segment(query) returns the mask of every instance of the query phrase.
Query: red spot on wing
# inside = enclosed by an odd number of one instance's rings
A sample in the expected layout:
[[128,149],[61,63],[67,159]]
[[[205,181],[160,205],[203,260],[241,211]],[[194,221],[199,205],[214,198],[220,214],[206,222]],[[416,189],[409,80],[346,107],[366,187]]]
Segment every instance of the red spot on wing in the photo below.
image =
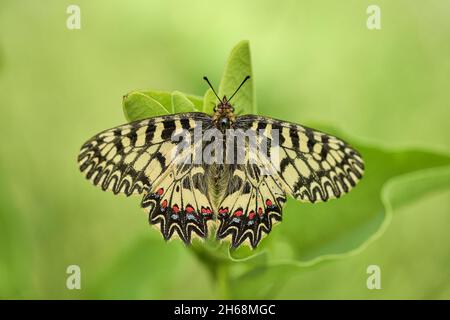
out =
[[219,214],[223,214],[221,215],[228,213],[229,209],[228,211],[228,207],[224,208],[222,206],[219,210]]
[[255,217],[255,213],[252,209],[252,212],[251,210],[248,216],[249,219],[253,219]]
[[174,213],[178,213],[180,210],[178,206],[179,205],[174,204],[176,205],[173,205],[172,210]]
[[212,212],[210,208],[208,207],[204,208],[206,207],[202,207],[201,209],[201,213],[204,214],[211,214]]
[[161,207],[163,208],[166,208],[167,206],[167,200],[165,200],[161,203]]
[[192,206],[188,205],[187,205],[185,209],[185,212],[187,213],[191,213],[195,210],[194,209]]
[[156,193],[161,196],[164,192],[164,189],[163,188],[159,188]]
[[237,216],[238,217],[242,215],[243,213],[242,209],[238,209],[234,212],[234,216]]
[[269,199],[267,199],[266,202],[266,206],[272,206],[272,201]]
[[259,207],[258,210],[258,214],[261,215],[263,214],[263,211],[261,207]]

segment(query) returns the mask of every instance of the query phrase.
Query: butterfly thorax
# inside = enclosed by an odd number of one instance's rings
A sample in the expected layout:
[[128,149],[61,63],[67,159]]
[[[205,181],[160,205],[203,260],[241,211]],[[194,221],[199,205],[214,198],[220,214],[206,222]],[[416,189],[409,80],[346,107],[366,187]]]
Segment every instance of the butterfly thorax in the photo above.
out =
[[214,109],[213,122],[217,129],[221,130],[224,133],[226,129],[230,129],[232,127],[236,120],[234,113],[234,109],[229,102],[226,97],[225,95],[223,98],[217,105]]

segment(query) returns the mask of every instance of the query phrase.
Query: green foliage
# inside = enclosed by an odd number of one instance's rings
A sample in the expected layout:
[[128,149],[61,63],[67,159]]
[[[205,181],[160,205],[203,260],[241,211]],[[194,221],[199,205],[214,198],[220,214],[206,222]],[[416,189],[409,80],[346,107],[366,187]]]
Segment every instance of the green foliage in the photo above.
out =
[[175,90],[172,94],[171,107],[172,113],[176,113],[191,112],[198,111],[195,106],[193,102],[186,97],[183,93],[176,91]]
[[236,89],[247,75],[251,77],[239,91],[239,92],[233,99],[233,105],[237,106],[236,112],[239,114],[257,114],[256,100],[254,90],[251,59],[249,43],[248,41],[241,41],[233,48],[228,59],[220,84],[219,91],[219,97],[227,96],[229,99]]
[[165,115],[173,113],[192,112],[201,109],[202,103],[202,99],[194,95],[186,95],[179,91],[175,91],[172,93],[156,91],[133,91],[123,97],[123,107],[125,118],[129,121],[133,121],[161,115]]
[[[238,94],[234,97],[232,102],[235,107],[237,114],[257,114],[257,110],[255,98],[255,94],[253,88],[253,80],[249,41],[241,41],[233,48],[226,64],[224,73],[220,82],[218,94],[221,99],[224,96],[230,97],[238,87],[246,76],[250,76],[251,77],[241,89]],[[203,112],[210,114],[212,114],[214,106],[217,104],[217,99],[211,89],[208,89],[204,97]]]
[[[170,114],[170,109],[168,109],[156,99],[154,94],[145,94],[141,92],[132,92],[124,96],[123,103],[124,110],[125,116],[128,121],[132,121],[139,120],[155,116],[156,115],[165,115]],[[165,97],[159,95],[155,95],[164,99]]]
[[[123,107],[125,116],[128,121],[133,121],[165,114],[198,111],[202,111],[209,114],[213,114],[213,110],[218,101],[211,89],[208,89],[203,98],[198,97],[194,95],[187,95],[178,91],[171,92],[173,93],[153,91],[134,91],[124,96],[123,103]],[[219,97],[230,96],[236,89],[247,75],[252,77],[251,63],[249,41],[241,41],[231,52],[222,77],[218,91]],[[236,107],[237,114],[256,114],[257,109],[254,94],[252,78],[239,90],[239,92],[233,99],[233,103]]]

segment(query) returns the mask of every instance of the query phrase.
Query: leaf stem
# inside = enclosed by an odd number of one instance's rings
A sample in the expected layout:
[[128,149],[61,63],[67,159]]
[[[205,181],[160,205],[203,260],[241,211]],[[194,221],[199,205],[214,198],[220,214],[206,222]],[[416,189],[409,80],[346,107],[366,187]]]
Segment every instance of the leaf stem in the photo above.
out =
[[229,280],[230,282],[229,273],[229,268],[228,264],[219,264],[217,265],[215,281],[216,283],[218,299],[229,299]]
[[209,272],[214,282],[216,293],[216,299],[229,299],[229,283],[230,279],[229,270],[230,265],[226,258],[220,257],[217,253],[218,248],[211,249],[206,243],[205,246],[201,246],[191,245],[191,250],[199,261],[204,265]]

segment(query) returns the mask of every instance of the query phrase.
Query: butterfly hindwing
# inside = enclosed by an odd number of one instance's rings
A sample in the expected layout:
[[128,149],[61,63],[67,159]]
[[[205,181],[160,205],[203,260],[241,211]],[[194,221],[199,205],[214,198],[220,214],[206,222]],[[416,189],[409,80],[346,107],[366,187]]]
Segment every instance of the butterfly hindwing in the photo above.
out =
[[217,239],[231,238],[231,245],[234,249],[246,241],[252,248],[256,248],[262,237],[270,232],[274,223],[281,221],[282,215],[282,207],[286,199],[285,193],[282,189],[274,176],[266,175],[262,175],[261,168],[256,164],[249,164],[232,166],[223,201],[219,205],[218,213],[219,227],[217,231]]
[[170,171],[161,180],[156,182],[154,189],[143,198],[141,205],[149,215],[149,222],[159,228],[165,240],[169,240],[173,235],[177,236],[187,244],[191,242],[193,233],[202,238],[206,238],[208,234],[208,229],[207,222],[213,218],[213,213],[211,205],[207,195],[207,187],[205,183],[205,170],[201,165],[183,164],[178,164],[171,167]]

